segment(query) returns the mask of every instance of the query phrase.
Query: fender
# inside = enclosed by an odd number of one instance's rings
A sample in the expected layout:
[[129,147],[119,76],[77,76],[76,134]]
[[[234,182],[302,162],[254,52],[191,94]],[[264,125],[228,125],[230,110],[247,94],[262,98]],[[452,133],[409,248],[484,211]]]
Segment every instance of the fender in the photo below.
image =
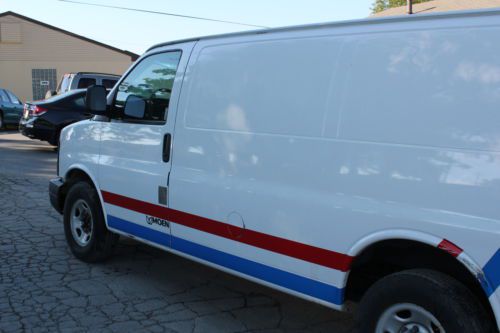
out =
[[76,170],[80,171],[84,173],[88,176],[92,183],[99,197],[99,198],[107,226],[106,212],[105,211],[104,203],[100,189],[100,187],[98,181],[95,176],[91,173],[89,169],[83,165],[78,163],[74,164],[72,164],[66,171],[64,175],[64,179],[66,182],[67,176],[67,175]]
[[[428,245],[446,251],[455,257],[475,278],[483,288],[496,317],[497,324],[500,328],[500,316],[495,314],[500,313],[500,303],[495,294],[489,296],[486,291],[493,289],[491,284],[485,276],[482,268],[475,260],[459,247],[445,238],[440,238],[434,235],[429,234],[413,230],[405,229],[392,229],[378,232],[365,236],[359,240],[349,249],[348,253],[351,257],[355,258],[361,254],[364,250],[371,246],[380,242],[398,239],[413,241]],[[446,247],[442,247],[443,242],[458,249],[462,251],[458,253],[453,250]],[[349,270],[344,276],[343,286],[346,288],[350,272]]]

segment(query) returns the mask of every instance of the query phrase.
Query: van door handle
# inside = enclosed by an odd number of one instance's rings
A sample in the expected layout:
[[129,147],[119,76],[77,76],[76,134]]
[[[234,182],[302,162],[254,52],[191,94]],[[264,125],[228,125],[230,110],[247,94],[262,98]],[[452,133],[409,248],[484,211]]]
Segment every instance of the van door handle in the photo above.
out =
[[169,162],[170,160],[171,141],[171,135],[172,134],[168,133],[166,135],[165,133],[163,144],[163,152],[162,156],[163,162]]

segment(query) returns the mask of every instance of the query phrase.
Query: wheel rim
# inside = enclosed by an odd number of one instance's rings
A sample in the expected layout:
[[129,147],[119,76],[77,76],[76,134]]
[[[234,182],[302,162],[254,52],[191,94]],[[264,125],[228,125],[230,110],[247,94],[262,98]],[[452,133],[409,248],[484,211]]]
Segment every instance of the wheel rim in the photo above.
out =
[[73,238],[77,244],[83,247],[87,245],[90,241],[92,236],[93,226],[93,218],[92,213],[88,204],[84,200],[80,199],[73,204],[71,211],[70,221],[71,229]]
[[428,311],[417,305],[409,303],[401,303],[390,307],[384,311],[379,320],[376,327],[376,333],[445,333],[445,330],[438,320]]

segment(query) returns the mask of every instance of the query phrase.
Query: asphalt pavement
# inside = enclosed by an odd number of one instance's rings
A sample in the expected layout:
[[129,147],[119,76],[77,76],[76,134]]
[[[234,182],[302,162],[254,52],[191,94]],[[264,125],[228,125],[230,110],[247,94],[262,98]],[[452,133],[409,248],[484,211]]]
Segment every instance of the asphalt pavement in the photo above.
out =
[[354,331],[351,314],[340,313],[207,267],[131,240],[121,239],[115,255],[105,263],[91,265],[79,261],[72,256],[65,242],[61,216],[50,207],[47,190],[48,179],[55,175],[57,151],[47,144],[25,138],[14,131],[0,131],[0,332],[183,332],[205,333],[244,332],[317,332],[346,333]]
[[0,130],[0,174],[9,175],[14,175],[20,177],[30,177],[43,178],[47,179],[51,177],[55,176],[56,170],[57,152],[56,148],[44,142],[36,140],[31,140],[21,135],[16,131],[11,130],[3,131]]

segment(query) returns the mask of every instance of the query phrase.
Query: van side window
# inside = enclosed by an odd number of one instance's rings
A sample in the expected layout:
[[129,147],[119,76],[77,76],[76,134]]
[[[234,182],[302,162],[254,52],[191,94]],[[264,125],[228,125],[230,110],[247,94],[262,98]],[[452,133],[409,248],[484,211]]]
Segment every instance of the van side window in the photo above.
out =
[[[128,120],[160,121],[162,122],[166,119],[169,103],[177,68],[181,55],[181,51],[174,51],[150,56],[142,60],[127,76],[120,84],[115,98],[113,114],[113,118]],[[135,105],[143,105],[143,111],[131,116],[124,111],[133,103]]]

